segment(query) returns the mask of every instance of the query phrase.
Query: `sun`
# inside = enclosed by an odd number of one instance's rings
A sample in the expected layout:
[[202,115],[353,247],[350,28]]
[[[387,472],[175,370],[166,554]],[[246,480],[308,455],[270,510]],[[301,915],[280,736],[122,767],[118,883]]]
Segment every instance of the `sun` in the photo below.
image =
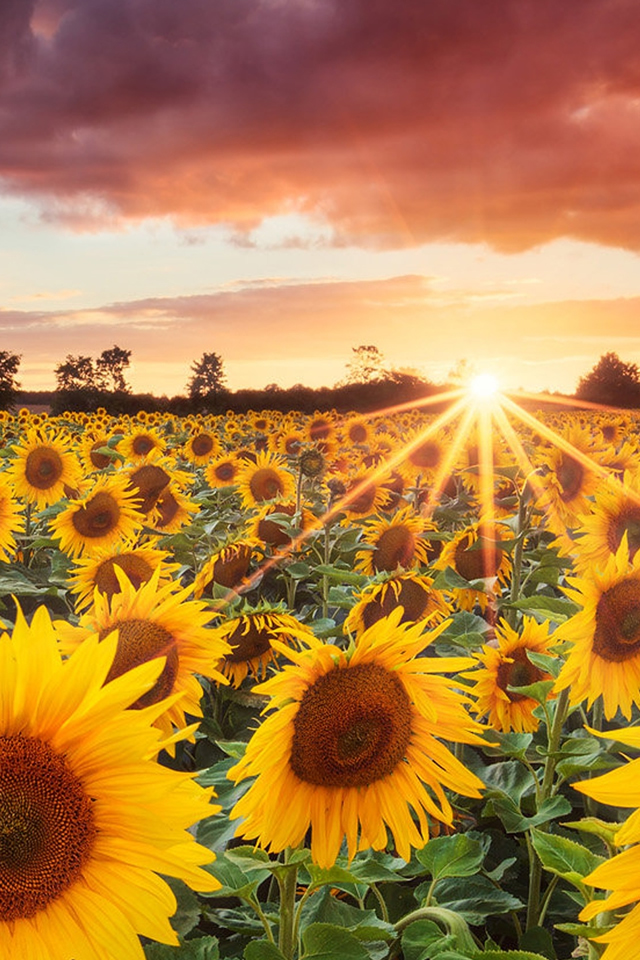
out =
[[470,394],[476,399],[482,400],[492,398],[499,390],[499,383],[497,379],[494,375],[488,373],[484,373],[476,376],[470,381],[468,389]]

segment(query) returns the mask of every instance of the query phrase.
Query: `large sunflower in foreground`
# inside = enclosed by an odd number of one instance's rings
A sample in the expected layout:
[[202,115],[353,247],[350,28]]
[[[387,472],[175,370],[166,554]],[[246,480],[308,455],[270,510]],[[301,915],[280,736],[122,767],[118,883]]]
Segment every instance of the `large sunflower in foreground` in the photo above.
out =
[[488,723],[494,728],[503,732],[533,732],[538,728],[539,722],[532,712],[538,705],[538,701],[521,693],[510,691],[508,687],[521,687],[552,679],[551,675],[533,664],[529,658],[528,653],[548,654],[549,648],[555,640],[548,635],[548,623],[539,624],[532,618],[524,617],[521,630],[517,631],[504,621],[494,627],[498,646],[486,645],[478,656],[480,668],[465,674],[475,685],[470,692],[478,699],[474,710],[480,716],[488,715]]
[[71,490],[75,490],[80,486],[83,474],[79,460],[71,449],[69,443],[61,433],[46,433],[30,429],[21,443],[14,445],[15,458],[10,461],[6,474],[17,496],[41,509],[56,503]]
[[121,591],[109,597],[96,591],[93,607],[81,617],[77,626],[60,621],[56,625],[64,653],[71,652],[96,632],[101,640],[118,630],[118,646],[111,670],[106,679],[110,681],[143,662],[163,656],[165,665],[154,686],[134,706],[142,707],[157,703],[174,694],[182,695],[177,701],[170,700],[156,722],[169,735],[173,724],[179,728],[185,726],[185,713],[201,716],[199,701],[203,693],[195,673],[226,683],[226,679],[215,669],[216,662],[230,651],[227,643],[205,628],[213,616],[203,603],[188,599],[192,588],[176,589],[174,582],[159,585],[160,569],[155,569],[150,580],[137,589],[117,566],[113,569],[120,583]]
[[605,717],[610,720],[619,709],[626,719],[630,719],[633,704],[640,706],[640,553],[630,562],[626,534],[618,550],[601,569],[591,569],[586,577],[568,578],[567,595],[582,607],[579,612],[559,626],[555,634],[556,640],[571,641],[573,645],[556,682],[556,690],[569,689],[570,704],[574,705],[586,700],[588,709],[599,696],[603,698]]
[[144,524],[144,517],[137,508],[138,501],[129,487],[126,479],[119,475],[106,475],[98,478],[90,491],[81,498],[71,501],[50,523],[53,538],[60,540],[60,549],[69,556],[74,557],[93,552],[97,548],[109,547],[135,538]]
[[179,942],[168,921],[176,909],[175,897],[160,874],[179,878],[197,890],[210,891],[220,886],[201,866],[213,860],[211,852],[195,843],[187,828],[220,809],[209,804],[210,795],[189,777],[157,764],[155,757],[161,747],[160,734],[152,725],[160,706],[130,712],[127,706],[143,697],[156,680],[162,662],[146,663],[104,687],[116,650],[115,636],[100,644],[94,636],[64,662],[46,609],[40,607],[29,627],[20,612],[12,636],[0,636],[0,941],[0,960],[31,958],[39,960],[142,960],[141,936],[176,946]]
[[[587,922],[602,911],[616,911],[640,900],[640,808],[640,759],[636,759],[599,777],[573,784],[574,788],[600,802],[619,808],[637,808],[617,831],[615,837],[616,846],[629,846],[624,851],[598,866],[583,881],[588,884],[604,889],[610,893],[607,897],[590,902],[581,912],[580,919]],[[612,930],[594,939],[608,944],[602,956],[602,960],[629,960],[637,956],[640,918],[640,903],[635,903],[634,907],[624,915]],[[601,735],[636,749],[640,748],[640,730],[636,728],[607,731]]]
[[454,689],[454,682],[436,674],[470,665],[469,658],[417,657],[443,628],[424,635],[422,625],[399,625],[399,610],[364,633],[348,652],[309,636],[299,652],[272,641],[293,663],[253,691],[273,697],[269,708],[274,710],[252,737],[243,758],[228,772],[231,780],[258,777],[231,812],[232,818],[242,818],[236,834],[256,841],[259,846],[275,852],[300,844],[311,827],[311,852],[314,862],[327,869],[334,863],[346,836],[349,859],[359,850],[386,848],[388,826],[400,857],[409,861],[412,847],[421,849],[428,840],[430,817],[451,824],[453,813],[443,787],[476,798],[483,784],[437,738],[466,743],[481,743],[482,727],[468,716],[465,697]]

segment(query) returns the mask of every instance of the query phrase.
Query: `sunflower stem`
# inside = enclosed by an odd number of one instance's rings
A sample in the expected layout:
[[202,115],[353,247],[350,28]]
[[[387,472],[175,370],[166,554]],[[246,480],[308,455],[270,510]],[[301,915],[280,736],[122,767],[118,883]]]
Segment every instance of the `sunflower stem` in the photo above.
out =
[[456,948],[462,951],[477,953],[477,945],[465,920],[458,914],[443,907],[427,906],[418,909],[406,915],[394,925],[398,937],[412,923],[418,920],[427,919],[435,922],[455,936],[456,941]]
[[[519,599],[522,582],[522,566],[525,538],[524,531],[526,523],[527,511],[527,504],[523,495],[524,494],[520,494],[519,499],[516,534],[517,540],[514,552],[512,568],[512,578],[510,596],[511,603],[515,603]],[[508,620],[511,626],[515,628],[517,624],[517,610],[511,609],[508,613]]]
[[280,893],[280,917],[278,939],[278,948],[287,960],[293,960],[295,941],[295,908],[296,888],[298,868],[296,863],[292,864],[287,863],[292,850],[288,849],[285,853],[285,867],[278,878]]
[[382,917],[382,921],[389,922],[389,915],[387,906],[385,901],[376,884],[374,883],[369,883],[370,889],[379,903]]
[[[322,615],[323,619],[328,619],[328,605],[329,583],[329,579],[327,575],[323,573],[322,584]],[[324,529],[324,549],[323,562],[326,567],[330,562],[330,551],[331,543],[330,539],[331,527],[331,523],[326,523]]]

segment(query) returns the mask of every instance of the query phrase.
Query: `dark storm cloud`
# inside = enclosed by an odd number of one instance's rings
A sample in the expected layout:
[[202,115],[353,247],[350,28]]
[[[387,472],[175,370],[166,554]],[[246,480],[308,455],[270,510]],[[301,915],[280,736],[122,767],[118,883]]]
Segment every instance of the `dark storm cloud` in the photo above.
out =
[[8,191],[38,199],[46,215],[84,227],[114,219],[169,215],[184,224],[222,222],[243,233],[269,215],[298,209],[333,224],[336,242],[394,246],[434,239],[485,241],[512,251],[564,235],[637,249],[640,245],[640,7],[635,0],[396,0],[138,0],[5,0],[0,10],[0,174]]

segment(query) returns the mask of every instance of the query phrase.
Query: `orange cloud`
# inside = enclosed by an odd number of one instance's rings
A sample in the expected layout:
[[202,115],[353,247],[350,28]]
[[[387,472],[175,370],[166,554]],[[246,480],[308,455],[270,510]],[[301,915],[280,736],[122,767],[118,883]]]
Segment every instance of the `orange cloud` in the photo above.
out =
[[640,72],[637,51],[640,7],[635,0],[485,0],[395,0],[328,0],[285,3],[269,0],[4,0],[0,14],[0,173],[6,191],[36,199],[46,216],[79,228],[166,214],[186,224],[225,223],[243,235],[267,216],[295,210],[332,225],[335,242],[395,246],[434,240],[486,241],[503,250],[519,250],[563,235],[637,250],[640,246]]

